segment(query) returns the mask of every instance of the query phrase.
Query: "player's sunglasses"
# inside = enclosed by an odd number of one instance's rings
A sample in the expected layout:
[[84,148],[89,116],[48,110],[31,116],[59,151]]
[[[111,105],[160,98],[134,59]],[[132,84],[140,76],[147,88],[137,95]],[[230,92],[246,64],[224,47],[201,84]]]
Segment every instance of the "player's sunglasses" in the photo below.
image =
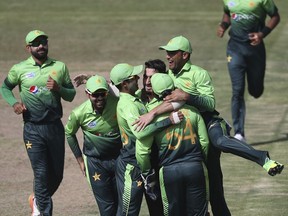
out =
[[95,98],[102,97],[106,97],[107,96],[107,92],[99,92],[95,93],[92,93],[91,96]]
[[48,40],[46,39],[40,39],[42,40],[32,41],[30,44],[30,46],[35,47],[39,47],[40,45],[40,44],[44,46],[46,46],[48,44]]
[[171,89],[167,89],[162,92],[161,93],[159,96],[159,99],[162,100],[167,96],[171,94],[173,90]]

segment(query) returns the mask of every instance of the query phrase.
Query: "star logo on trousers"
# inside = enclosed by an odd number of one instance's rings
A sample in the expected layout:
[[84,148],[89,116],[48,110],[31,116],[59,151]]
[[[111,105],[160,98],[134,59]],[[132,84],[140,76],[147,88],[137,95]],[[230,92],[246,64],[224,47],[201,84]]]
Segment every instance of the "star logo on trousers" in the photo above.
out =
[[228,56],[227,57],[227,61],[230,62],[231,62],[232,58],[230,55]]
[[100,178],[101,174],[97,174],[96,171],[94,176],[92,176],[94,179],[94,181],[100,180]]
[[32,147],[32,142],[31,144],[29,140],[25,145],[26,145],[26,149],[31,149]]
[[141,181],[136,181],[137,185],[137,187],[141,187],[143,182]]

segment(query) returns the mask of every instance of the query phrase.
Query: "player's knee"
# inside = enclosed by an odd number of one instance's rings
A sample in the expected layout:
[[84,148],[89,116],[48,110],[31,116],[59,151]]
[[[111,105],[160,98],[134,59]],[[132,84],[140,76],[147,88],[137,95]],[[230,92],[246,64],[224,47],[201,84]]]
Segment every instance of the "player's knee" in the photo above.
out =
[[264,87],[257,89],[248,89],[250,95],[257,99],[258,98],[262,95],[264,91]]

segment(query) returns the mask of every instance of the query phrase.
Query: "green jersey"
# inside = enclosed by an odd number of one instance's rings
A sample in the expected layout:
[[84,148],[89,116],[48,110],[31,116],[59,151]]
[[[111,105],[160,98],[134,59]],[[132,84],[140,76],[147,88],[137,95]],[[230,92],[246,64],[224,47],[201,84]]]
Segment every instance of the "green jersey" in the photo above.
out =
[[[61,102],[61,97],[65,100],[72,101],[76,93],[70,78],[68,70],[65,63],[48,58],[42,66],[37,65],[32,57],[15,65],[14,65],[9,72],[2,86],[2,97],[12,106],[17,102],[12,92],[13,88],[19,85],[20,96],[23,103],[27,109],[23,114],[24,122],[45,122],[54,121],[61,118],[63,113]],[[59,92],[47,90],[46,84],[49,76],[57,82],[60,87],[60,91]]]
[[[164,166],[175,163],[179,162],[194,161],[203,161],[203,158],[207,159],[209,141],[206,127],[204,121],[201,116],[198,110],[190,106],[185,105],[179,110],[184,114],[184,118],[179,124],[173,125],[157,133],[154,137],[154,141],[158,147],[158,158],[160,166]],[[149,169],[149,158],[145,148],[145,146],[140,146],[137,150],[137,158],[142,158],[143,159],[138,161],[144,172]],[[155,98],[145,106],[148,107],[148,111],[152,109],[162,103],[162,101],[159,101]],[[161,119],[165,118],[170,114],[166,113],[154,119],[156,122],[161,121]],[[140,157],[138,155],[143,155]]]
[[116,109],[118,98],[108,94],[106,104],[102,114],[96,113],[94,109],[90,100],[86,101],[72,111],[70,115],[67,123],[65,127],[65,131],[68,143],[72,151],[76,158],[82,155],[76,135],[77,131],[81,127],[83,134],[84,143],[83,146],[83,153],[87,156],[95,157],[99,159],[109,159],[116,158],[119,154],[122,144],[118,127],[116,113]]
[[231,38],[240,41],[250,41],[248,34],[254,32],[258,32],[262,30],[265,24],[266,15],[273,16],[278,10],[273,1],[274,0],[252,0],[254,1],[246,0],[223,0],[224,6],[224,12],[231,17],[231,28],[229,32]]
[[175,74],[169,69],[168,73],[173,80],[175,87],[181,89],[191,95],[188,104],[196,107],[200,112],[209,111],[214,111],[215,107],[214,87],[211,83],[212,81],[210,76],[207,71],[197,66],[193,65],[188,61],[183,67],[179,73]]
[[134,160],[136,161],[135,154],[136,140],[142,145],[150,151],[151,146],[153,141],[153,133],[162,129],[166,127],[172,123],[168,117],[162,121],[155,123],[147,125],[144,130],[139,131],[135,130],[135,126],[132,126],[133,122],[138,119],[138,117],[148,112],[147,111],[146,108],[140,99],[131,95],[127,93],[120,92],[119,99],[117,106],[117,116],[118,124],[120,129],[121,137],[123,145],[122,154],[122,159],[127,161]]

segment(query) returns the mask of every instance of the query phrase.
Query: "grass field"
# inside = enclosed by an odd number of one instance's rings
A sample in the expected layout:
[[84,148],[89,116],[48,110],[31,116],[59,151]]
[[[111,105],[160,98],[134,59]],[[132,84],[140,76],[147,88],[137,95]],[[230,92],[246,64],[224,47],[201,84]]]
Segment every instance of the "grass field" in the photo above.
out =
[[[149,59],[159,58],[165,60],[165,53],[158,50],[158,46],[166,44],[169,39],[177,35],[183,35],[190,39],[193,49],[192,62],[207,69],[213,78],[218,109],[224,118],[231,122],[230,104],[231,86],[226,66],[225,54],[228,35],[222,39],[216,38],[216,28],[222,16],[222,1],[183,0],[179,1],[163,0],[153,1],[125,0],[85,0],[79,1],[73,0],[51,1],[37,0],[1,0],[0,5],[0,78],[1,84],[12,65],[28,57],[25,51],[24,37],[31,29],[40,29],[49,34],[49,55],[66,63],[70,70],[72,77],[80,73],[100,73],[107,77],[107,74],[116,63],[125,62],[133,64],[140,64]],[[230,154],[223,154],[221,159],[224,176],[224,184],[227,201],[233,216],[253,215],[266,216],[288,216],[288,176],[287,172],[288,156],[288,99],[287,95],[288,67],[288,34],[288,1],[276,0],[281,16],[281,24],[266,38],[267,66],[264,95],[256,100],[247,94],[246,98],[247,102],[246,135],[249,142],[257,149],[269,151],[272,158],[285,164],[286,168],[281,175],[272,178],[258,165]],[[27,199],[32,189],[32,173],[22,140],[22,124],[21,117],[15,115],[10,107],[0,98],[0,206],[0,216],[30,215]],[[98,211],[92,193],[88,187],[68,146],[67,145],[64,178],[59,189],[54,196],[54,215],[59,216],[97,215]],[[68,115],[73,108],[85,100],[84,86],[77,88],[77,98],[71,103],[63,103],[64,111],[63,122],[65,123]],[[140,215],[148,215],[145,201]]]

